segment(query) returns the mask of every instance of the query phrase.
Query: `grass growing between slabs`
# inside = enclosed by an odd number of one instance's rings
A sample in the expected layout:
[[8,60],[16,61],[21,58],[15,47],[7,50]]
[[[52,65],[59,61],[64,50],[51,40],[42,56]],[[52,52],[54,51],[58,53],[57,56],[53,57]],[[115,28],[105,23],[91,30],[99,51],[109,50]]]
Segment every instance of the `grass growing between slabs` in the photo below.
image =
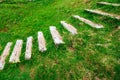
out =
[[[95,3],[102,0],[42,0],[37,0],[32,2],[28,2],[23,0],[15,0],[13,1],[9,1],[1,3],[0,4],[0,52],[1,54],[5,46],[8,41],[12,41],[15,45],[16,40],[18,39],[22,39],[24,40],[24,44],[22,49],[22,53],[20,58],[21,62],[17,64],[12,64],[8,63],[9,59],[9,57],[7,58],[5,67],[3,71],[0,71],[0,79],[3,80],[40,80],[38,79],[45,80],[80,80],[78,79],[89,80],[103,79],[110,80],[119,80],[120,78],[120,29],[117,28],[118,25],[120,25],[120,21],[105,17],[89,13],[84,11],[84,9],[98,9],[111,13],[120,14],[119,9],[120,11],[120,7],[114,7],[108,6],[98,5]],[[52,38],[50,34],[49,27],[49,26],[53,25],[56,26],[58,30],[63,38],[65,44],[58,47],[55,46],[53,42]],[[75,15],[74,14],[82,16],[94,22],[99,23],[105,26],[105,28],[103,29],[94,29],[80,21],[73,18],[72,15]],[[33,36],[34,40],[33,42],[32,59],[29,61],[25,61],[24,58],[26,42],[27,37],[30,37],[28,36]],[[47,48],[48,48],[47,52],[43,53],[42,53],[38,51],[37,32],[41,30],[44,34],[47,44]],[[61,26],[60,21],[64,20],[73,25],[78,30],[78,34],[74,36],[72,35],[66,30]],[[120,1],[118,0],[104,0],[102,1],[106,1],[120,3]],[[11,51],[12,52],[14,46],[13,44]]]

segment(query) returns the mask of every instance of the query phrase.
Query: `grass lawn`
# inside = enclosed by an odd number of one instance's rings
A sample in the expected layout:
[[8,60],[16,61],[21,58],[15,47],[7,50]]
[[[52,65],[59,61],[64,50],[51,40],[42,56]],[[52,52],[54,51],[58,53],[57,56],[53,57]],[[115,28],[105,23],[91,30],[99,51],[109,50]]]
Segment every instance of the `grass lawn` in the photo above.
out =
[[[9,58],[10,56],[7,58],[6,63],[4,70],[0,71],[0,80],[100,80],[120,80],[120,29],[116,26],[120,26],[120,20],[111,19],[111,18],[89,13],[84,11],[84,9],[99,9],[107,12],[116,14],[120,15],[120,7],[114,7],[110,6],[98,5],[96,3],[101,0],[35,0],[31,2],[30,2],[23,0],[8,0],[8,1],[0,3],[0,53],[1,55],[7,42],[12,41],[15,45],[16,39],[20,39],[24,40],[24,44],[22,49],[22,53],[20,57],[21,62],[17,64],[10,64],[9,62]],[[52,25],[57,27],[57,29],[60,33],[64,40],[65,44],[58,47],[55,46],[53,41],[49,30],[49,26],[53,26]],[[33,36],[34,40],[33,42],[32,59],[28,61],[24,60],[25,53],[26,41],[28,36]],[[73,14],[78,15],[79,15],[88,19],[94,22],[101,24],[105,26],[105,28],[101,29],[96,29],[84,23],[77,20],[72,17]],[[43,53],[39,52],[38,49],[37,31],[42,31],[44,34],[47,44],[47,51]],[[60,23],[61,20],[64,20],[73,25],[78,30],[78,34],[74,36],[72,35],[65,29],[63,27]],[[111,2],[120,3],[120,0],[102,0],[103,1],[107,1]],[[13,44],[11,51],[11,53],[14,47],[14,45]]]

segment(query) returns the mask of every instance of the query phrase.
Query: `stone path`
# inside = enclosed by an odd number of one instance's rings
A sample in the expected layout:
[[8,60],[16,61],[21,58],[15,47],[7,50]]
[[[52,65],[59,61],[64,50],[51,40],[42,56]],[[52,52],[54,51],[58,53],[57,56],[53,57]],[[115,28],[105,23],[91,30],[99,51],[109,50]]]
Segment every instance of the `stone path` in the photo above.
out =
[[[16,63],[20,62],[20,57],[22,49],[23,40],[17,40],[12,53],[10,56],[9,62],[12,63]],[[55,26],[51,26],[49,27],[52,38],[55,44],[56,45],[62,44],[66,43],[64,42],[62,37]],[[3,70],[6,62],[5,60],[6,60],[10,53],[11,45],[12,47],[12,42],[8,42],[0,57],[0,70]],[[32,51],[33,41],[33,37],[31,36],[27,38],[26,47],[25,56],[25,60],[30,60],[32,56]],[[44,52],[47,50],[46,45],[46,41],[43,33],[41,31],[39,32],[38,33],[38,45],[39,51]],[[104,28],[104,26],[100,24],[97,24],[89,20],[77,15],[72,16],[76,19],[77,19],[91,26],[91,27],[101,29],[99,28]],[[119,15],[111,14],[98,10],[96,10],[86,9],[86,11],[97,14],[101,15],[106,16],[120,20],[120,16]],[[69,31],[72,35],[74,35],[78,34],[78,32],[76,28],[70,24],[66,23],[68,22],[63,21],[59,22],[61,23],[63,27]],[[112,3],[103,2],[99,2],[99,4],[104,4],[109,5]],[[117,4],[113,4],[111,5],[118,6]],[[36,40],[35,42],[37,42]]]

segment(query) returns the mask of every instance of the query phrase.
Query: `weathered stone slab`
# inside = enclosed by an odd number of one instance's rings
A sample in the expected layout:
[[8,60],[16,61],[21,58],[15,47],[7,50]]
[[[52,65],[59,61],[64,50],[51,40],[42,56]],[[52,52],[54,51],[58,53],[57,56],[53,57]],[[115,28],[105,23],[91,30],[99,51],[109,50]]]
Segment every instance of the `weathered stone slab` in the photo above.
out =
[[118,7],[120,7],[120,4],[116,3],[112,3],[106,2],[98,2],[98,4],[107,5]]
[[12,63],[16,63],[20,62],[20,59],[19,59],[21,52],[23,41],[21,40],[17,40],[12,53],[10,57],[10,58],[9,62]]
[[4,69],[5,61],[7,57],[10,53],[11,45],[12,47],[12,42],[8,42],[1,56],[0,57],[0,70],[3,70]]
[[66,23],[65,21],[61,21],[61,23],[63,26],[65,28],[74,35],[77,34],[77,29],[70,24]]
[[74,15],[73,17],[80,20],[81,21],[91,26],[91,27],[98,28],[104,28],[104,26],[99,24],[94,23],[91,21],[77,15]]
[[46,46],[46,42],[44,36],[42,32],[38,32],[38,39],[39,51],[43,52],[47,50]]
[[50,26],[50,32],[54,41],[54,42],[56,45],[63,44],[64,44],[64,43],[61,36],[57,30],[55,26]]
[[94,10],[86,9],[86,11],[100,15],[110,17],[114,19],[120,20],[120,15],[112,14],[108,13],[98,10]]
[[33,37],[31,36],[27,38],[26,48],[25,57],[26,60],[30,60],[31,59],[32,49],[32,43]]

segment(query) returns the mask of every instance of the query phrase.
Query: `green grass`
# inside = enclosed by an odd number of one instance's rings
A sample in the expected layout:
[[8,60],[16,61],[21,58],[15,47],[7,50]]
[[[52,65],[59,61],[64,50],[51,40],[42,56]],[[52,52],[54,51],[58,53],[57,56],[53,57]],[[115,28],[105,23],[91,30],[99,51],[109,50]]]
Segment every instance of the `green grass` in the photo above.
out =
[[[3,71],[0,71],[0,80],[96,80],[96,78],[98,78],[102,80],[120,80],[120,30],[117,29],[116,26],[120,25],[120,21],[106,17],[101,16],[85,12],[84,9],[88,8],[91,9],[100,9],[107,12],[112,13],[119,14],[120,16],[120,7],[114,7],[108,6],[98,5],[95,3],[102,0],[37,0],[32,2],[28,2],[23,0],[8,0],[8,1],[1,3],[0,4],[0,52],[1,54],[5,46],[8,41],[11,41],[15,43],[17,39],[22,39],[24,40],[24,44],[22,49],[22,53],[20,58],[21,62],[17,64],[12,64],[8,63],[9,59],[9,57],[7,58],[5,67]],[[50,34],[49,27],[49,26],[53,25],[56,26],[58,30],[62,36],[65,42],[65,44],[58,47],[55,46],[53,42],[52,38]],[[99,23],[105,26],[105,28],[103,29],[95,29],[73,18],[72,17],[73,14],[77,14],[97,23]],[[30,36],[34,37],[33,45],[32,58],[30,61],[25,61],[24,57],[25,51],[26,38]],[[47,48],[48,48],[47,52],[44,53],[38,52],[37,33],[38,31],[43,31],[47,44]],[[60,21],[64,20],[73,25],[78,29],[78,35],[73,36],[66,30],[61,26]],[[103,0],[101,1],[106,1],[120,3],[120,1],[118,0]],[[13,44],[11,51],[11,53],[14,46]]]

